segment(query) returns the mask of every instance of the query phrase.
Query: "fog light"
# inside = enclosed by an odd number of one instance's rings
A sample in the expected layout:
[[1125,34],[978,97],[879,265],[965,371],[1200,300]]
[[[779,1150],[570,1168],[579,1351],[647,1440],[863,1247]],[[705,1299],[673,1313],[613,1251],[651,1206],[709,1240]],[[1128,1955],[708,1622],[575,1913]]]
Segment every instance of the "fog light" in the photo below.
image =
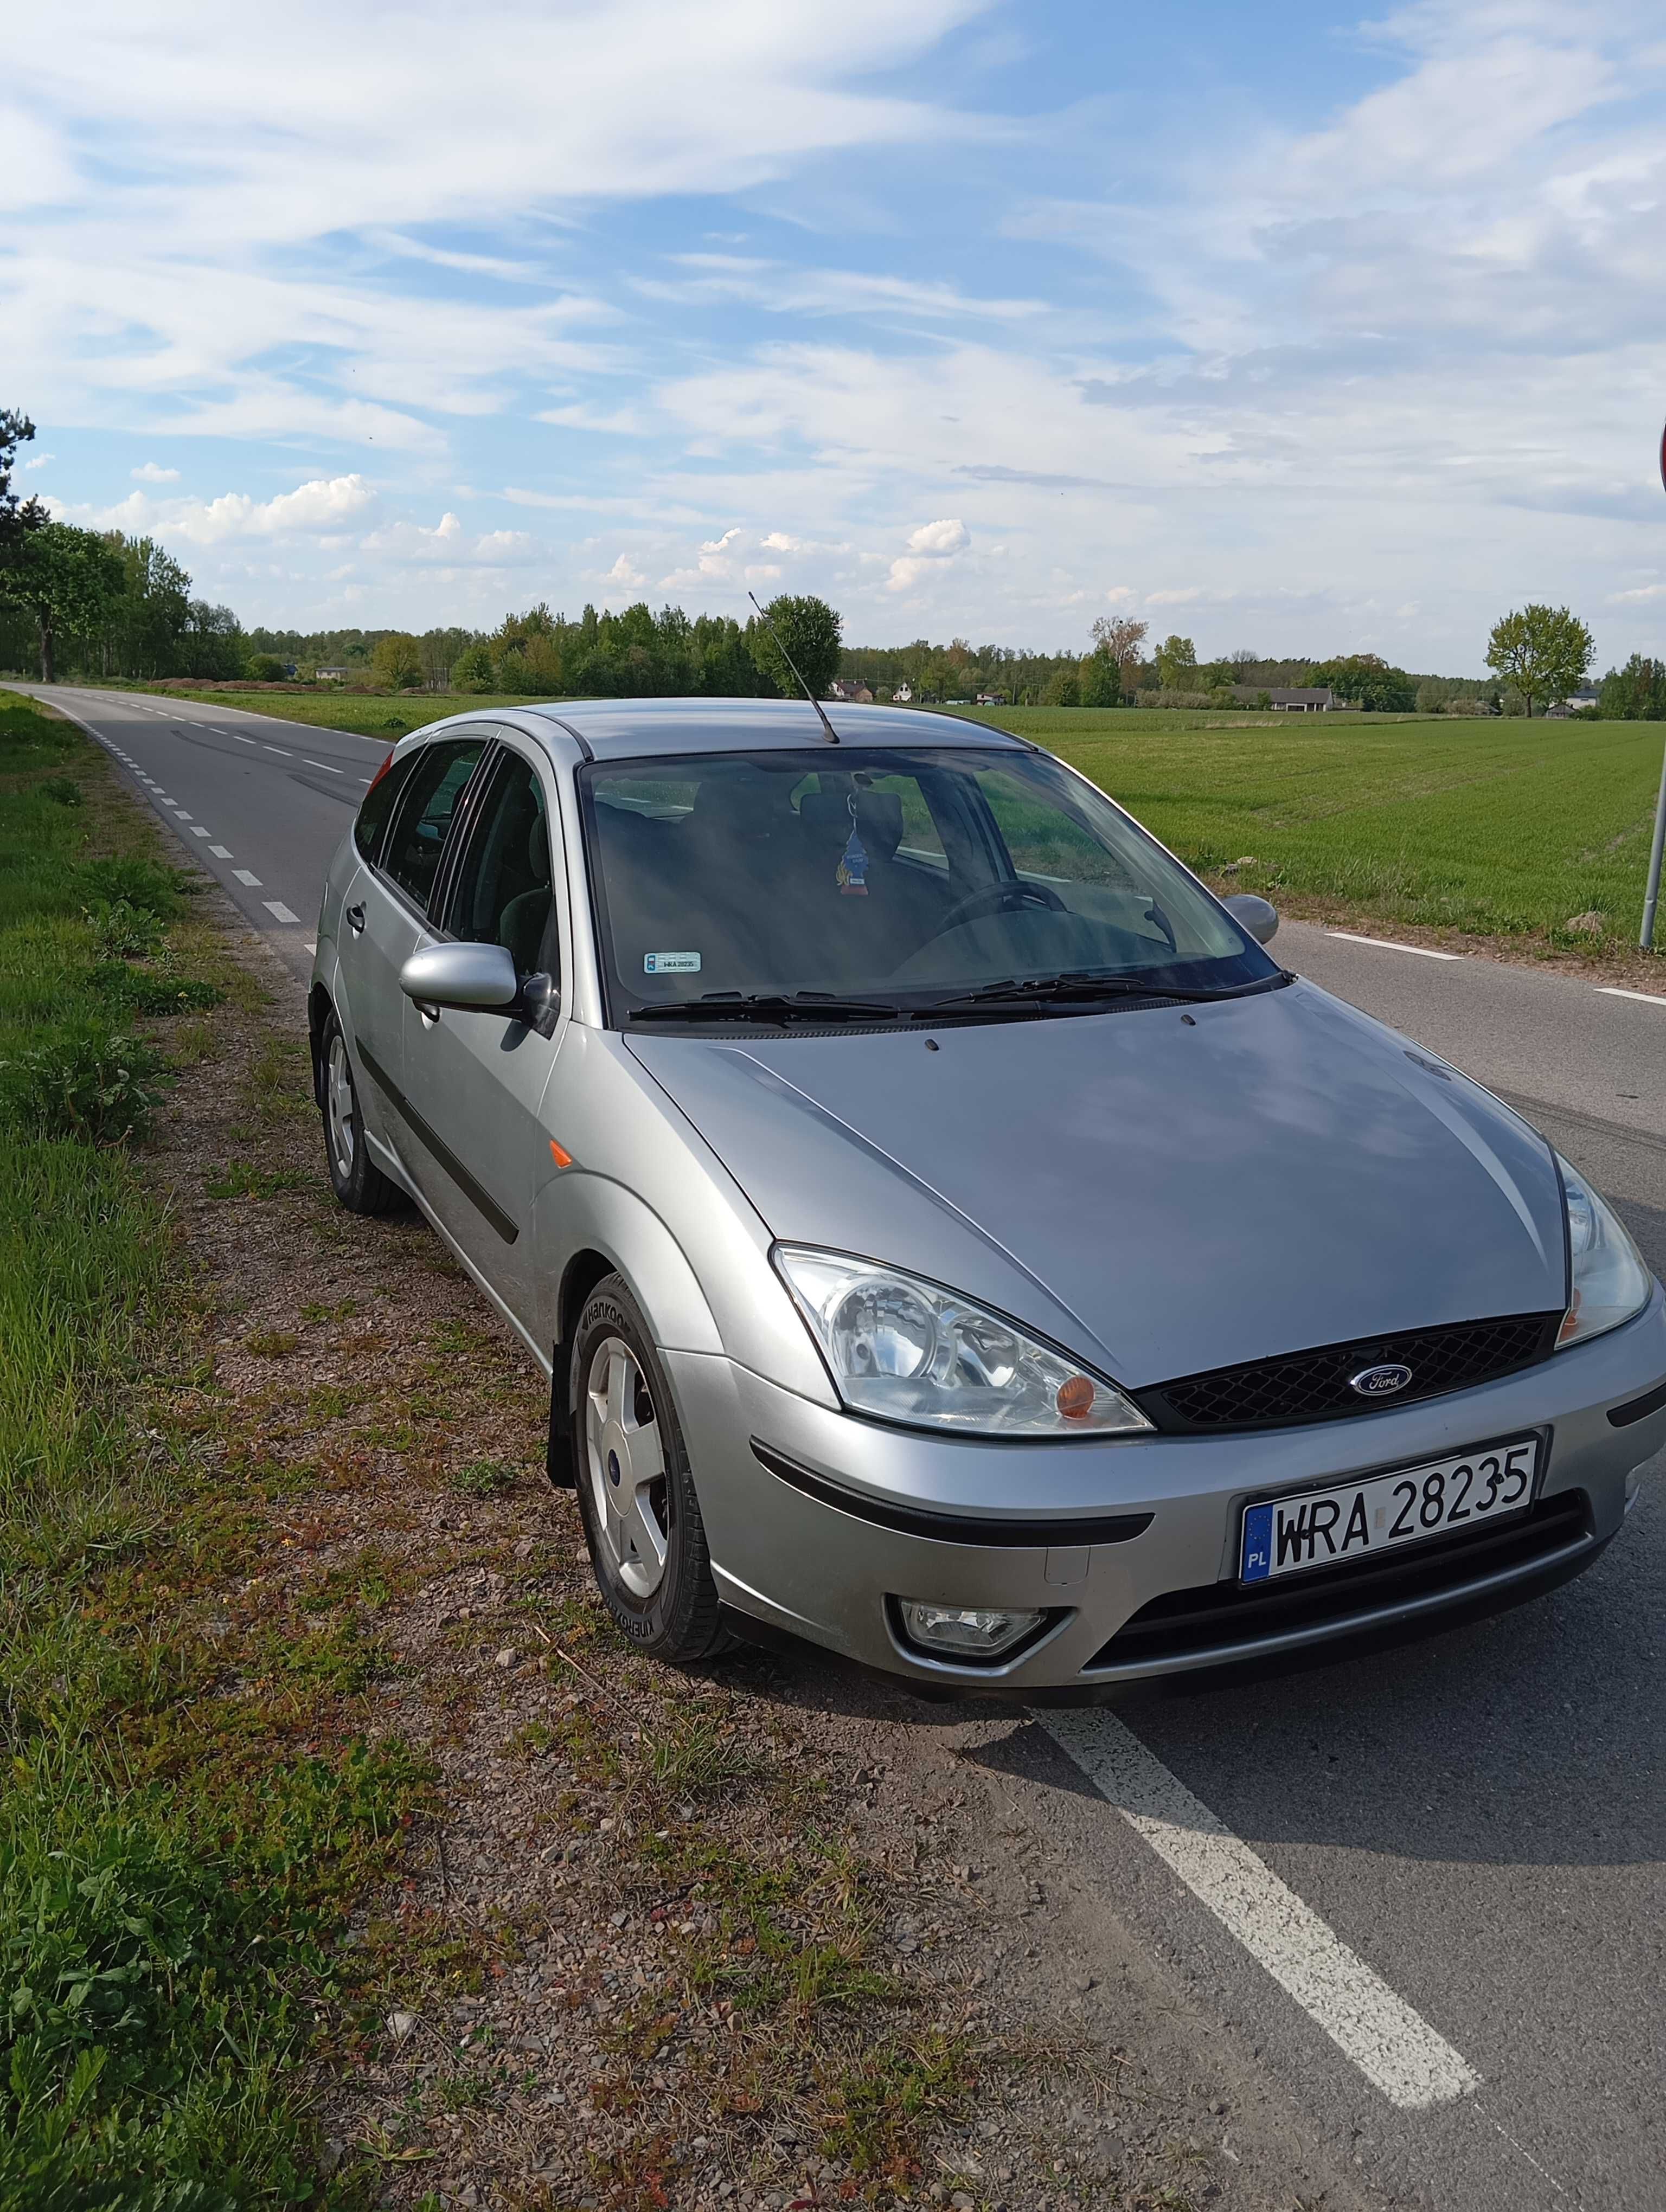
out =
[[927,1649],[960,1658],[988,1659],[1011,1650],[1039,1626],[1045,1616],[1041,1612],[998,1607],[958,1607],[923,1601],[900,1601],[903,1624],[909,1638]]

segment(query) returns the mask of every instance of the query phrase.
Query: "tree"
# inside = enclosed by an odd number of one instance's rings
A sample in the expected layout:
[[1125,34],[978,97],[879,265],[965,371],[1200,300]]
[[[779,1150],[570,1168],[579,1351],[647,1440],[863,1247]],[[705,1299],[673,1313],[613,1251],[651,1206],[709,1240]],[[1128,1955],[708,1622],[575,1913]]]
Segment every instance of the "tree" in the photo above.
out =
[[1191,690],[1197,682],[1197,657],[1194,642],[1189,638],[1172,634],[1157,650],[1155,658],[1160,687],[1165,690]]
[[1535,699],[1546,703],[1566,697],[1584,680],[1594,654],[1594,641],[1587,627],[1566,607],[1556,609],[1535,602],[1501,617],[1490,634],[1487,664],[1505,684],[1513,685],[1523,696],[1529,716]]
[[1148,623],[1127,617],[1097,617],[1090,629],[1097,652],[1107,656],[1117,667],[1121,692],[1127,693],[1135,687],[1140,648],[1148,629]]
[[450,671],[450,682],[453,690],[459,693],[475,695],[489,693],[495,688],[496,676],[491,649],[483,641],[477,641],[465,647],[453,663]]
[[121,561],[99,533],[51,521],[22,535],[11,547],[8,562],[0,568],[0,595],[29,611],[37,628],[42,683],[56,682],[56,646],[61,634],[94,629],[107,615],[124,586]]
[[1075,708],[1081,703],[1079,678],[1074,667],[1065,666],[1055,670],[1045,684],[1043,693],[1043,704],[1060,708]]
[[11,489],[11,477],[17,447],[32,441],[35,435],[33,422],[16,410],[0,409],[0,567],[29,534],[47,526],[51,514],[39,499],[23,500]]
[[838,672],[842,618],[827,602],[811,595],[781,594],[764,611],[769,622],[749,623],[746,635],[750,650],[758,669],[783,698],[798,695],[800,685],[783,658],[782,647],[814,698],[824,697]]
[[1307,680],[1312,686],[1330,688],[1344,702],[1365,712],[1411,713],[1417,709],[1417,688],[1413,678],[1373,654],[1363,653],[1341,657],[1311,666]]
[[374,682],[392,690],[401,690],[422,684],[423,667],[421,649],[416,637],[408,633],[389,632],[378,641],[372,656],[371,671]]
[[1101,648],[1084,657],[1079,668],[1079,699],[1083,707],[1104,708],[1121,706],[1123,688],[1121,671],[1110,652]]
[[244,673],[250,682],[258,684],[282,682],[286,677],[286,665],[274,655],[264,653],[254,653],[247,661]]
[[1666,662],[1633,653],[1622,669],[1609,671],[1601,683],[1597,713],[1602,720],[1666,720]]

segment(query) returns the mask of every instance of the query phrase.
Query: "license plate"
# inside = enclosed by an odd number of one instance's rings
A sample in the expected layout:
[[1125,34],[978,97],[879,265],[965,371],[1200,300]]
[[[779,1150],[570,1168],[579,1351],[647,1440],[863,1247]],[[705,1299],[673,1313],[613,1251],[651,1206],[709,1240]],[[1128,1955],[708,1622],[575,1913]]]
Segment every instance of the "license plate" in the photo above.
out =
[[1322,1491],[1310,1491],[1250,1504],[1243,1513],[1239,1579],[1249,1583],[1376,1556],[1385,1551],[1493,1522],[1524,1509],[1532,1498],[1538,1469],[1540,1440],[1529,1437],[1487,1446],[1454,1457],[1389,1472]]

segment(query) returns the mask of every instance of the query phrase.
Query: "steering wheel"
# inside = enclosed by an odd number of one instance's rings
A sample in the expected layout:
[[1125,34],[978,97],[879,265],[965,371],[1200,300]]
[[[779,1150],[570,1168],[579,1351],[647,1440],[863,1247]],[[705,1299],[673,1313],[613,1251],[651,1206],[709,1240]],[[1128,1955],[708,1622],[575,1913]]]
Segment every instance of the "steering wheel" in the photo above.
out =
[[1031,905],[1054,911],[1067,911],[1064,901],[1049,885],[1018,879],[992,884],[960,900],[944,915],[932,935],[936,938],[981,915]]

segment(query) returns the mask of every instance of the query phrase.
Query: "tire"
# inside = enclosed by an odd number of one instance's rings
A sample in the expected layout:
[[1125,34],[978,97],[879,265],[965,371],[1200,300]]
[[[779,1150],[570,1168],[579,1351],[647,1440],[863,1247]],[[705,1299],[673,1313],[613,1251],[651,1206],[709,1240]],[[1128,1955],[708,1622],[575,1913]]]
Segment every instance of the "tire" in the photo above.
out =
[[645,1656],[685,1667],[715,1655],[732,1641],[722,1622],[702,1516],[669,1385],[649,1332],[622,1278],[613,1273],[592,1291],[575,1334],[569,1384],[571,1448],[581,1516],[598,1585],[619,1628]]
[[328,1172],[336,1199],[348,1211],[364,1216],[383,1216],[401,1209],[407,1202],[404,1192],[370,1161],[365,1143],[355,1073],[338,1018],[333,1009],[328,1017],[320,1042],[319,1076],[320,1105]]

